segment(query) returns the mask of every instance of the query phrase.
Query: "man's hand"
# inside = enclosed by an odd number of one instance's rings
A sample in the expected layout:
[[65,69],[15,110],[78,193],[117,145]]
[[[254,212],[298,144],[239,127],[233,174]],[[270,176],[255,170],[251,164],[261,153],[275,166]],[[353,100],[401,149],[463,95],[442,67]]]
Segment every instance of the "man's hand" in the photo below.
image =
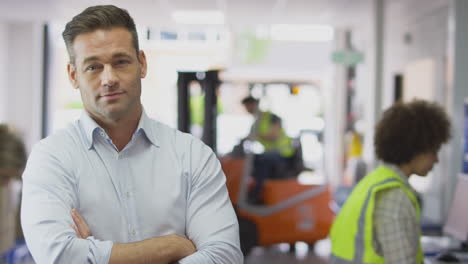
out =
[[71,215],[74,222],[74,225],[71,225],[71,226],[74,230],[78,238],[86,239],[87,238],[92,235],[90,230],[86,222],[83,217],[79,214],[77,210],[73,208],[71,212]]

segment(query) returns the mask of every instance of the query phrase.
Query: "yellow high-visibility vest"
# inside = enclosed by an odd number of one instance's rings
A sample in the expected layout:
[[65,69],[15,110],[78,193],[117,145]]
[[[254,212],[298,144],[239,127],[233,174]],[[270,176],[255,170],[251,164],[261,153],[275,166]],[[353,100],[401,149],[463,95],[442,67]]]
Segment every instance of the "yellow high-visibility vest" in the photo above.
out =
[[351,136],[351,140],[348,151],[348,158],[357,157],[361,157],[362,155],[362,144],[360,136],[357,132],[353,132]]
[[[414,194],[405,184],[397,174],[385,166],[380,166],[375,170],[364,178],[357,184],[337,216],[332,226],[330,234],[332,245],[332,263],[340,264],[363,263],[381,264],[385,263],[384,258],[377,254],[373,246],[374,235],[373,224],[373,216],[375,205],[375,197],[377,192],[385,189],[394,188],[402,188],[411,200],[416,210],[417,221],[420,222],[420,209],[419,204]],[[423,263],[423,254],[420,242],[417,257],[417,263]]]
[[[288,137],[282,127],[281,129],[279,138],[275,141],[264,140],[258,137],[258,141],[263,145],[266,151],[275,150],[279,151],[280,155],[287,158],[292,157],[294,153],[294,149],[292,145],[292,138]],[[259,118],[259,123],[257,129],[257,135],[264,135],[268,133],[271,129],[271,116],[272,116],[271,112],[261,112]]]

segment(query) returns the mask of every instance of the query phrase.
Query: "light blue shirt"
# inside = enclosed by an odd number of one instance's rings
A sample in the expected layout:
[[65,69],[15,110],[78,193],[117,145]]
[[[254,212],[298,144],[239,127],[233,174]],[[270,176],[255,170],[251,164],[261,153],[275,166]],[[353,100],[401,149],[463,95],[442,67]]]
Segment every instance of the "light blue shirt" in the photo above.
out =
[[[238,223],[225,184],[225,176],[214,153],[198,139],[150,119],[143,113],[138,126],[130,142],[119,152],[103,129],[84,112],[80,118],[66,128],[42,140],[34,146],[23,175],[22,224],[27,244],[37,263],[108,263],[113,243],[129,243],[170,234],[176,234],[190,239],[197,246],[197,252],[181,260],[180,264],[243,263],[243,257],[240,249]],[[71,226],[73,222],[70,212],[75,207],[88,223],[93,236],[86,239],[77,238]]]

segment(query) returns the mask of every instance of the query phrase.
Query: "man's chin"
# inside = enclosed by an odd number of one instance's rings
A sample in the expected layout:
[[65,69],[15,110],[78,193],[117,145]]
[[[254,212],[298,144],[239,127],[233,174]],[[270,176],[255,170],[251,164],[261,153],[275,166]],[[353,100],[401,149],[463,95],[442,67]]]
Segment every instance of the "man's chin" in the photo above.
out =
[[104,109],[101,109],[100,114],[103,118],[110,120],[117,121],[124,117],[127,111],[125,111],[119,107],[108,107]]
[[430,170],[429,170],[419,173],[417,173],[415,174],[421,177],[425,177],[429,174]]
[[111,111],[107,113],[107,117],[112,120],[115,121],[117,121],[123,118],[124,116],[125,118],[125,114],[126,112],[124,111]]

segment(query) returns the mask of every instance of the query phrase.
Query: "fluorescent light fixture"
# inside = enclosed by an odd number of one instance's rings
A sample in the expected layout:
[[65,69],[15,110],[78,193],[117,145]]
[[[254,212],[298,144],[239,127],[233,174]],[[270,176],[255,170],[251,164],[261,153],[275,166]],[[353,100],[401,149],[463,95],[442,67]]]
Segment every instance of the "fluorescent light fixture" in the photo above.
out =
[[300,24],[272,24],[270,30],[270,36],[272,40],[287,41],[310,42],[327,42],[333,40],[334,32],[332,26],[326,25]]
[[219,25],[224,24],[225,20],[225,17],[223,12],[215,10],[180,10],[172,12],[172,19],[178,24],[189,24]]

